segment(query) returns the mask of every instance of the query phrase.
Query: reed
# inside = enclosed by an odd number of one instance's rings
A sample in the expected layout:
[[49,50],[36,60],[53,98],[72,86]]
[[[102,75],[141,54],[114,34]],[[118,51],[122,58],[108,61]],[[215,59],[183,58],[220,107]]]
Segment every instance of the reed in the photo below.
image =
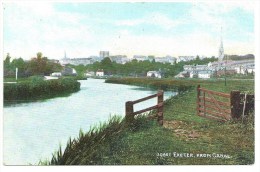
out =
[[58,96],[75,92],[80,90],[80,83],[73,79],[69,78],[60,79],[54,80],[48,80],[46,81],[40,78],[34,77],[33,77],[29,80],[25,81],[16,83],[17,84],[11,84],[5,83],[4,86],[4,103],[17,103],[25,101],[31,101],[38,100],[55,97]]

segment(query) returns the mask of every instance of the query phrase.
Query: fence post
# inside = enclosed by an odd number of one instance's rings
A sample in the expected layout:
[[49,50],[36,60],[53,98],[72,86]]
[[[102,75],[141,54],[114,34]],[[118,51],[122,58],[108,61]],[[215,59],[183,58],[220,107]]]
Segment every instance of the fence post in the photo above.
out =
[[132,101],[129,101],[125,103],[125,114],[126,122],[128,123],[132,123],[134,119],[133,110],[133,105]]
[[158,107],[157,112],[157,120],[159,124],[159,125],[163,125],[163,101],[164,97],[163,99],[164,94],[163,90],[159,90],[161,91],[158,91],[158,99],[157,103]]
[[240,91],[231,91],[230,95],[231,111],[231,117],[234,118],[239,118],[240,116]]
[[200,100],[199,96],[200,98],[200,85],[198,85],[197,88],[197,114],[199,117],[200,113],[200,109],[199,111],[200,108],[200,104],[199,106]]

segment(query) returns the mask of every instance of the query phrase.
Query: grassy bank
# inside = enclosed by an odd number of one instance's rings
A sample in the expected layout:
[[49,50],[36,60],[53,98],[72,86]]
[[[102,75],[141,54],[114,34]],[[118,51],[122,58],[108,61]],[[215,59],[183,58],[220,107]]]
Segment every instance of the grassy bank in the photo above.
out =
[[[199,83],[203,87],[217,91],[228,92],[232,90],[249,91],[254,92],[254,81],[228,81],[225,87],[223,81],[189,80],[190,81],[182,80],[162,80],[161,85],[164,83],[175,82],[181,85],[190,83],[191,88],[187,91],[165,102],[164,111],[164,126],[160,127],[155,120],[150,120],[141,116],[138,117],[132,125],[126,125],[123,119],[115,117],[105,124],[93,128],[87,133],[80,132],[79,137],[68,142],[64,152],[60,150],[54,154],[52,160],[41,162],[40,165],[88,165],[92,164],[107,165],[156,165],[167,164],[171,165],[222,164],[254,164],[254,118],[253,114],[249,115],[243,122],[239,121],[231,121],[223,123],[203,118],[196,115],[196,85]],[[134,79],[136,86],[148,81]],[[158,80],[149,82],[160,82]]]
[[42,99],[51,98],[57,96],[59,96],[72,93],[78,91],[80,88],[80,83],[73,79],[68,78],[53,80],[46,80],[46,81],[41,78],[36,77],[32,77],[31,79],[24,80],[20,82],[10,84],[5,82],[4,87],[4,102],[5,104],[16,103],[27,101],[32,101]]
[[178,91],[179,92],[186,91],[192,88],[193,85],[190,83],[184,80],[175,80],[175,81],[168,79],[163,79],[165,80],[159,79],[151,79],[146,77],[144,78],[109,78],[104,82],[109,83],[120,84],[133,85],[155,89],[170,90]]

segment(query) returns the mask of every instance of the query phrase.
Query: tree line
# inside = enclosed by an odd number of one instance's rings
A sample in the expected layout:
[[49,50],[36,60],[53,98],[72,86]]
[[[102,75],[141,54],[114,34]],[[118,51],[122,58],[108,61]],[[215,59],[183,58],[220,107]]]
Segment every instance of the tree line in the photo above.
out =
[[213,57],[209,58],[199,59],[199,57],[191,61],[185,62],[173,63],[175,64],[165,63],[155,62],[155,60],[150,61],[148,60],[142,61],[138,61],[135,59],[124,64],[120,64],[115,62],[112,62],[109,57],[104,58],[101,62],[96,62],[92,64],[84,65],[68,65],[74,68],[76,68],[75,69],[79,75],[83,75],[86,71],[96,71],[100,69],[103,69],[106,75],[123,76],[136,76],[140,77],[142,76],[146,76],[147,72],[150,71],[160,71],[164,77],[172,77],[176,75],[180,72],[183,71],[183,66],[186,65],[195,65],[199,64],[200,65],[207,64],[210,62],[217,61],[217,58]]
[[[183,65],[195,65],[199,64],[200,65],[207,64],[210,62],[217,61],[217,58],[214,57],[201,59],[197,55],[197,58],[191,61],[185,62],[173,63],[175,64],[155,62],[155,60],[138,61],[135,59],[124,64],[121,64],[111,61],[109,57],[104,58],[101,62],[94,62],[93,64],[83,65],[84,64],[78,65],[73,65],[69,64],[65,66],[69,67],[74,68],[79,76],[83,76],[88,71],[93,71],[95,72],[100,69],[103,69],[106,75],[121,76],[135,76],[139,77],[146,76],[148,71],[160,71],[163,77],[172,77],[176,75],[183,70]],[[60,64],[43,56],[42,52],[37,52],[36,57],[29,59],[31,60],[26,61],[21,58],[11,60],[11,57],[8,53],[4,61],[4,77],[15,77],[15,68],[19,68],[18,76],[23,77],[27,77],[37,75],[49,75],[54,72],[61,72],[63,68]]]
[[30,59],[31,60],[26,61],[20,57],[21,58],[11,60],[11,57],[9,53],[7,55],[4,61],[4,77],[14,77],[16,68],[18,68],[19,72],[18,71],[18,76],[23,77],[27,77],[37,75],[49,75],[54,72],[63,70],[62,69],[62,67],[60,64],[48,59],[47,57],[43,57],[43,53],[39,52],[35,55],[37,56]]

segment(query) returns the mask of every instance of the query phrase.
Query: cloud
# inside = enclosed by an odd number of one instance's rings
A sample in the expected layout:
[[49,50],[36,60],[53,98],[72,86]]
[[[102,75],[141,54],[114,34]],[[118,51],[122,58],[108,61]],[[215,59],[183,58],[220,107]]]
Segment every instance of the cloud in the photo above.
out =
[[206,34],[192,34],[188,35],[184,38],[181,36],[173,36],[175,37],[168,36],[146,35],[138,36],[128,33],[122,34],[120,38],[115,37],[109,41],[108,41],[106,46],[116,54],[120,53],[126,54],[130,54],[130,57],[134,55],[139,54],[147,55],[152,54],[158,56],[166,55],[168,54],[177,56],[182,54],[191,55],[201,54],[206,55],[211,55],[217,53],[217,47],[216,42],[213,38]]
[[243,1],[239,0],[241,1],[219,1],[207,2],[205,1],[201,2],[197,2],[193,3],[194,7],[196,7],[203,11],[207,11],[208,13],[217,14],[229,13],[230,12],[237,9],[242,10],[245,12],[253,14],[254,12],[255,5],[256,5],[254,1]]
[[[126,54],[130,57],[140,54],[145,55],[151,55],[160,56],[171,55],[175,56],[184,55],[194,55],[217,56],[220,42],[220,38],[205,32],[196,31],[185,35],[164,36],[152,35],[145,35],[137,36],[128,32],[120,32],[121,34],[120,38],[114,37],[110,39],[106,43],[105,47],[113,52],[111,54]],[[254,52],[254,44],[253,40],[245,42],[233,41],[224,41],[224,48],[226,54],[240,54],[242,55]]]
[[4,13],[4,27],[5,25],[4,33],[5,37],[4,46],[4,54],[10,52],[12,56],[17,57],[21,56],[28,59],[32,57],[36,52],[41,51],[47,56],[53,58],[60,58],[63,53],[65,49],[78,49],[78,47],[85,49],[86,44],[90,43],[90,40],[93,39],[91,32],[90,26],[84,24],[80,21],[87,19],[87,16],[76,13],[64,12],[57,11],[51,3],[17,3],[13,4],[6,4],[6,10]]
[[[98,55],[98,51],[103,50],[108,50],[113,54],[126,54],[129,58],[136,54],[163,56],[168,54],[176,56],[181,55],[204,55],[208,56],[217,55],[219,44],[220,30],[221,22],[223,25],[223,31],[231,31],[240,36],[247,37],[237,41],[232,38],[224,37],[224,45],[225,53],[232,53],[236,54],[245,53],[253,53],[253,48],[254,34],[249,31],[242,30],[243,28],[238,27],[237,18],[230,17],[229,12],[239,8],[251,14],[252,6],[249,5],[217,3],[195,3],[191,9],[185,11],[186,14],[181,18],[172,18],[169,14],[162,12],[155,12],[145,13],[138,18],[121,20],[117,19],[91,16],[91,18],[85,13],[66,11],[58,11],[55,7],[53,3],[28,3],[24,4],[20,3],[12,4],[6,4],[6,9],[4,12],[4,53],[10,52],[11,56],[18,57],[29,58],[35,56],[36,52],[41,51],[46,56],[52,58],[62,58],[65,49],[69,57],[86,57],[90,55]],[[157,28],[151,35],[136,33],[133,27],[146,25]],[[177,29],[186,29],[186,32]],[[173,31],[178,34],[172,34]],[[196,29],[193,28],[195,23]]]
[[150,14],[143,17],[142,18],[134,19],[129,20],[129,19],[124,20],[120,20],[115,23],[116,25],[121,26],[135,26],[145,24],[147,24],[160,27],[166,30],[172,29],[173,28],[179,25],[184,23],[184,21],[180,19],[179,20],[175,19],[173,19],[164,14],[160,13],[156,12],[158,13],[150,13]]

